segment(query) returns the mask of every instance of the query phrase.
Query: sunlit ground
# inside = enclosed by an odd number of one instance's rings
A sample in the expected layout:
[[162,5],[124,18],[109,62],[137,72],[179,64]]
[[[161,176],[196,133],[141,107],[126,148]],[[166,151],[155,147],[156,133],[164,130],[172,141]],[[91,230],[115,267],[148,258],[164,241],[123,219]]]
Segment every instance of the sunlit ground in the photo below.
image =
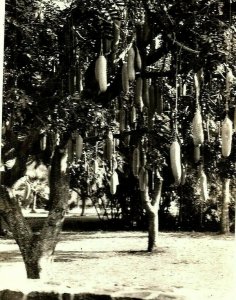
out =
[[11,239],[0,239],[0,276],[1,288],[18,288],[28,291],[39,289],[44,290],[54,290],[58,292],[73,291],[103,293],[113,293],[120,290],[124,292],[136,294],[144,291],[165,292],[172,294],[185,295],[187,299],[196,299],[201,300],[208,299],[231,300],[235,299],[236,276],[234,272],[236,268],[235,259],[235,244],[233,235],[222,236],[217,234],[189,233],[159,233],[159,251],[154,254],[150,254],[145,251],[147,247],[147,234],[143,232],[112,232],[62,232],[61,241],[58,245],[53,265],[45,279],[38,282],[33,280],[26,281],[24,267],[17,245]]

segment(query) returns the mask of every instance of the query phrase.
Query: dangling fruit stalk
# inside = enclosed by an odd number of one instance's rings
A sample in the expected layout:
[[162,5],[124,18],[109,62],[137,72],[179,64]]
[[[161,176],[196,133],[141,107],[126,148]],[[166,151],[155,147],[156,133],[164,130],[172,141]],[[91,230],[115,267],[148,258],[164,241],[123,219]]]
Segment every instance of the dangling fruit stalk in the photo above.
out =
[[132,163],[132,168],[133,174],[134,176],[138,176],[139,175],[140,163],[140,152],[139,148],[135,148],[133,152]]

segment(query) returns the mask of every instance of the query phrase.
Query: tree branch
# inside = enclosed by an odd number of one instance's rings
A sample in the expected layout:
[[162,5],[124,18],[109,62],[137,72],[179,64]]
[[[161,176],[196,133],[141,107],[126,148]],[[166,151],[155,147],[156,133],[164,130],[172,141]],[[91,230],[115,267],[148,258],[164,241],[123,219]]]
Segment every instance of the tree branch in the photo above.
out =
[[174,39],[170,36],[172,35],[170,34],[167,35],[168,39],[170,39],[171,40],[173,44],[175,44],[180,47],[180,48],[185,50],[191,53],[198,54],[200,54],[200,51],[192,49],[189,47],[179,42],[175,39],[175,36]]

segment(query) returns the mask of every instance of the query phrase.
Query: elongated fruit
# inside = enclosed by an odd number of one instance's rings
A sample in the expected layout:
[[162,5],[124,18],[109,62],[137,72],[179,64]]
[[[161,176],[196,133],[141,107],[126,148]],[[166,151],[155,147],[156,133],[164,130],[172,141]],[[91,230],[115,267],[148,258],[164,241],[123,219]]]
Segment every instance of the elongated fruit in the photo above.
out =
[[207,201],[208,199],[208,193],[207,182],[207,178],[204,171],[201,171],[200,179],[201,195],[204,201]]
[[226,75],[226,92],[229,93],[230,93],[231,86],[233,82],[234,78],[234,76],[231,69],[229,69]]
[[202,122],[202,118],[201,113],[199,109],[197,109],[194,116],[192,123],[192,129],[193,141],[195,146],[202,145],[204,141],[204,135]]
[[133,48],[131,47],[128,52],[127,71],[128,69],[128,77],[130,81],[134,81],[135,79],[135,64],[134,66],[135,60],[135,52]]
[[97,79],[99,86],[101,92],[105,92],[107,89],[107,61],[104,55],[100,55],[97,59],[95,65],[95,78]]
[[230,155],[231,151],[232,143],[233,125],[232,121],[226,116],[222,124],[221,137],[222,135],[222,154],[224,157],[228,157]]
[[76,154],[76,158],[79,159],[81,158],[83,150],[83,140],[82,136],[78,133],[76,133],[76,143],[75,148]]
[[170,148],[170,160],[172,173],[176,184],[180,184],[181,180],[181,152],[180,145],[176,139],[171,145]]
[[115,194],[117,190],[117,186],[119,185],[119,180],[118,175],[116,171],[114,171],[111,176],[110,181],[110,191],[113,196]]
[[199,98],[200,94],[200,82],[199,77],[197,73],[195,73],[194,76],[194,82],[196,93],[196,97]]
[[199,146],[195,146],[194,149],[194,162],[197,163],[200,159],[201,155],[200,146],[198,145]]
[[136,123],[137,121],[137,114],[136,107],[134,106],[132,106],[131,111],[131,123]]

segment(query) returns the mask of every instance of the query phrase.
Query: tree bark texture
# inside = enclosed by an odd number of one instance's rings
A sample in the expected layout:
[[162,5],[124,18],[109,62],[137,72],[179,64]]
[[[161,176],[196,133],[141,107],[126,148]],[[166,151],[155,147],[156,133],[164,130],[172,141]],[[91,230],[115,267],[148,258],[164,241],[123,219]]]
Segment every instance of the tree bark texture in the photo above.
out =
[[161,196],[162,186],[162,180],[160,180],[156,185],[152,199],[151,198],[147,187],[146,191],[141,191],[141,197],[142,201],[147,213],[148,217],[148,225],[149,223],[148,230],[148,252],[153,252],[157,250],[158,244],[159,222],[158,213],[159,208],[159,204]]
[[229,211],[230,193],[230,180],[231,179],[227,178],[223,180],[222,189],[222,202],[221,215],[220,226],[220,230],[222,234],[228,233],[230,232],[229,223]]
[[50,194],[51,208],[40,233],[33,233],[26,220],[22,214],[20,206],[13,196],[10,189],[3,186],[0,187],[0,213],[8,225],[21,252],[25,265],[27,277],[33,279],[37,279],[47,273],[47,269],[54,253],[56,245],[58,241],[58,237],[61,231],[67,207],[69,196],[69,176],[67,172],[67,156],[65,150],[59,148],[55,150],[52,160],[50,182]]

